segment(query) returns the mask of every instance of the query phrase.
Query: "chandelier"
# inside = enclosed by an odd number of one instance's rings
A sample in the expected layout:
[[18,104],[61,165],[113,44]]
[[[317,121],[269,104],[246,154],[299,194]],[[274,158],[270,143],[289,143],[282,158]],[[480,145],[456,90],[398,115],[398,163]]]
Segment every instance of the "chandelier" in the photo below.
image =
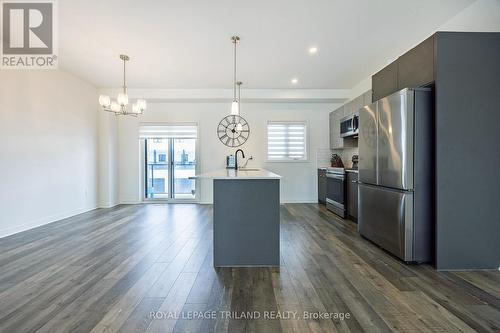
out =
[[117,99],[112,101],[109,96],[105,95],[99,95],[99,103],[102,107],[104,111],[111,112],[115,113],[115,115],[128,115],[136,117],[141,114],[146,110],[146,101],[143,99],[137,99],[136,103],[132,104],[131,109],[129,106],[129,99],[127,94],[126,77],[126,62],[130,60],[129,56],[125,55],[120,55],[120,58],[123,62],[123,81],[122,92],[118,94]]

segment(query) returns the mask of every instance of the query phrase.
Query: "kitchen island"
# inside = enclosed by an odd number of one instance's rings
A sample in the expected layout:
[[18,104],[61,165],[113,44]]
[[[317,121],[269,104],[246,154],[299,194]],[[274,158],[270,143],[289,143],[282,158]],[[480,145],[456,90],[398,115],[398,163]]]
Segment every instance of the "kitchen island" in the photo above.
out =
[[279,208],[280,176],[264,169],[250,169],[248,171],[228,169],[206,173],[196,177],[213,179],[213,201],[214,267],[279,266],[280,260],[279,245],[280,229],[280,213]]

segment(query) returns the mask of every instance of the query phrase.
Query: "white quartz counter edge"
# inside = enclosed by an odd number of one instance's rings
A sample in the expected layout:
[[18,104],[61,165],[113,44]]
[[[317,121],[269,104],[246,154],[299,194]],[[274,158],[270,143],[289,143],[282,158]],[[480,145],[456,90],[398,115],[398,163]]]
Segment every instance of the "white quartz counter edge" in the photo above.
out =
[[245,171],[239,170],[237,171],[233,169],[222,169],[220,170],[213,171],[194,176],[197,178],[223,179],[279,179],[282,177],[274,173],[265,169],[260,169],[257,171]]

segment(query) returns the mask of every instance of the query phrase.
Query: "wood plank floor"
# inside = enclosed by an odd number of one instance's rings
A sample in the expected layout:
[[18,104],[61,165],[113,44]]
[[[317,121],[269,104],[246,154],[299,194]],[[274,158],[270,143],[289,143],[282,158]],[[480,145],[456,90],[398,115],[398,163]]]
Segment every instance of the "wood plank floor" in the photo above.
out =
[[[338,219],[323,207],[313,204],[289,204],[281,206],[281,268],[235,268],[213,269],[212,264],[212,207],[208,205],[182,204],[163,205],[147,204],[101,209],[0,239],[0,332],[284,332],[374,332],[378,331],[423,332],[490,332],[500,330],[500,271],[454,272],[436,272],[430,265],[406,266],[359,236],[354,223]],[[345,318],[304,318],[304,313],[314,316],[331,313],[344,314]],[[264,319],[282,313],[290,318]]]

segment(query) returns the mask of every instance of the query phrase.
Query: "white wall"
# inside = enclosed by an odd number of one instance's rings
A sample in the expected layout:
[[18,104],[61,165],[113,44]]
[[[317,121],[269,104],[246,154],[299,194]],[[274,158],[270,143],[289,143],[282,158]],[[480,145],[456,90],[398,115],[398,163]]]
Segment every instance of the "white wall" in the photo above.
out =
[[[242,147],[247,157],[254,156],[248,166],[262,167],[282,175],[281,198],[282,202],[317,202],[316,157],[316,148],[327,148],[329,144],[328,123],[328,113],[341,104],[303,103],[247,103],[242,105],[242,116],[249,122],[251,130],[250,138]],[[236,150],[224,146],[217,138],[216,129],[220,120],[230,112],[230,103],[189,103],[150,103],[145,114],[138,118],[119,118],[119,165],[120,201],[127,203],[136,203],[141,201],[141,167],[138,133],[139,122],[197,122],[199,126],[201,172],[225,168],[225,156],[232,153]],[[266,125],[268,120],[299,120],[308,122],[309,142],[309,161],[300,163],[266,163]],[[212,191],[211,180],[202,181],[200,202],[207,203],[212,202]]]
[[99,132],[99,207],[108,208],[116,205],[119,203],[118,162],[118,134],[117,117],[111,113],[100,111],[98,112]]
[[439,27],[436,31],[467,31],[490,32],[500,32],[500,1],[496,0],[478,0]]
[[97,90],[91,85],[72,75],[59,71],[29,71],[3,70],[0,75],[0,237],[93,209],[97,206],[97,165],[98,161],[97,130]]
[[350,99],[353,99],[359,96],[372,88],[371,76],[369,76],[362,81],[357,84],[351,89],[350,94]]

